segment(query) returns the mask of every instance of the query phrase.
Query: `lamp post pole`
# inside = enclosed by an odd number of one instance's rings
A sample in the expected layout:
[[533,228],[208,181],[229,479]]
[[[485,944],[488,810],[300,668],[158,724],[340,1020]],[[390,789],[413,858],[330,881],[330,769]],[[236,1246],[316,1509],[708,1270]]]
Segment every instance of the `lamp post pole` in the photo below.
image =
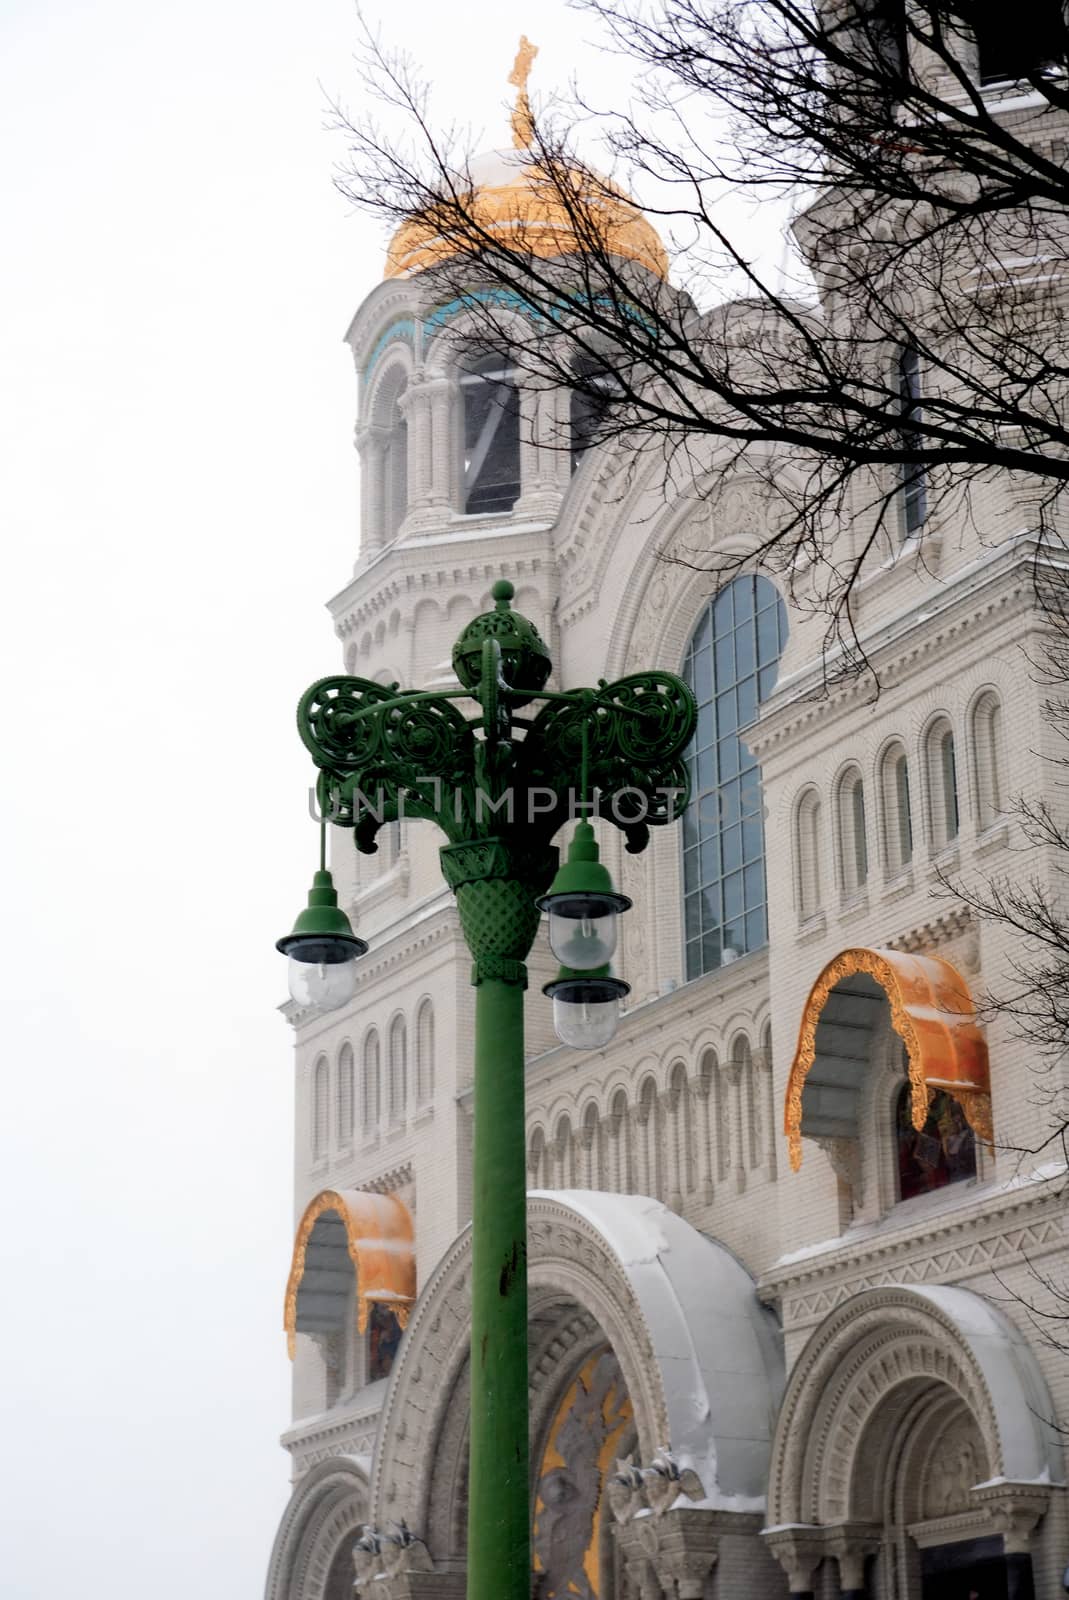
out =
[[[672,674],[652,671],[562,694],[545,690],[552,661],[533,624],[510,609],[514,586],[504,579],[493,585],[494,609],[469,623],[452,651],[458,690],[418,692],[347,676],[321,679],[304,694],[298,708],[298,730],[319,769],[319,802],[331,823],[354,830],[357,849],[373,853],[377,828],[403,816],[434,820],[450,841],[440,849],[444,876],[455,894],[475,987],[473,1240],[467,1600],[529,1600],[531,1503],[528,1477],[526,1172],[523,999],[527,958],[538,929],[540,897],[573,919],[573,950],[587,937],[593,960],[576,959],[547,987],[559,1017],[570,1017],[574,1039],[601,1043],[611,1035],[619,996],[628,990],[597,953],[603,925],[589,920],[629,902],[613,893],[589,829],[580,824],[567,866],[553,883],[559,855],[552,838],[567,820],[594,812],[623,830],[629,851],[645,849],[649,827],[675,821],[685,806],[689,784],[681,755],[693,732],[697,712],[689,689]],[[308,908],[280,947],[288,953],[302,989],[326,995],[352,993],[331,969],[361,953],[322,864]],[[467,720],[455,702],[476,700],[480,714]],[[517,715],[534,699],[543,703],[533,716]]]

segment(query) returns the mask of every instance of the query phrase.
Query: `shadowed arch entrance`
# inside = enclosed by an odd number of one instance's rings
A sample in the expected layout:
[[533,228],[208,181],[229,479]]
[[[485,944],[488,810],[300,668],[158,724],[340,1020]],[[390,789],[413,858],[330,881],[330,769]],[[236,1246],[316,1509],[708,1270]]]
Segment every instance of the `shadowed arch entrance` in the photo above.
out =
[[292,1600],[293,1595],[305,1600],[350,1600],[352,1589],[352,1548],[367,1522],[368,1498],[367,1462],[363,1458],[339,1456],[313,1467],[298,1481],[286,1509],[272,1548],[264,1600]]
[[[633,1451],[644,1464],[670,1441],[681,1461],[698,1473],[708,1507],[762,1509],[775,1409],[782,1389],[782,1358],[776,1325],[754,1295],[752,1280],[731,1254],[654,1200],[584,1191],[529,1195],[529,1321],[533,1518],[538,1563],[586,1576],[590,1596],[611,1595],[603,1566],[612,1560],[601,1498],[606,1468]],[[403,1518],[426,1539],[438,1570],[462,1570],[465,1551],[470,1233],[466,1231],[446,1254],[414,1308],[384,1404],[371,1487],[371,1521],[381,1524]]]
[[772,1447],[766,1539],[789,1575],[792,1595],[811,1595],[820,1563],[837,1561],[841,1594],[863,1600],[970,1600],[1030,1600],[1032,1593],[1028,1536],[1044,1512],[1062,1471],[1053,1406],[1035,1357],[1022,1333],[994,1305],[960,1288],[890,1286],[863,1292],[840,1307],[815,1331],[791,1372]]

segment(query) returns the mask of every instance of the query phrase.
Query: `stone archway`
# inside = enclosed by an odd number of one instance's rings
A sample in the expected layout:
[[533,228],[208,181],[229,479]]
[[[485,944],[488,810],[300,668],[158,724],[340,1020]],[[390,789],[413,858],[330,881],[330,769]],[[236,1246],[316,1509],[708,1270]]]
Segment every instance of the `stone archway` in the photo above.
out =
[[790,1375],[773,1447],[766,1539],[787,1572],[792,1595],[809,1595],[820,1562],[837,1561],[840,1594],[862,1600],[956,1600],[974,1593],[982,1600],[1032,1599],[1029,1534],[1041,1517],[1062,1471],[1052,1402],[1032,1351],[1018,1329],[988,1302],[964,1288],[890,1286],[862,1293],[838,1308],[813,1334]]
[[265,1590],[265,1600],[348,1600],[352,1590],[352,1547],[367,1522],[368,1486],[364,1460],[340,1456],[316,1465],[299,1480],[288,1504],[274,1542]]
[[[743,1518],[757,1561],[767,1560],[754,1536],[761,1520],[774,1414],[782,1391],[782,1356],[776,1324],[757,1300],[751,1278],[732,1255],[654,1200],[584,1191],[529,1195],[530,1369],[533,1521],[543,1569],[555,1561],[587,1572],[591,1600],[609,1600],[622,1589],[622,1543],[613,1537],[614,1518],[628,1520],[628,1506],[605,1513],[606,1472],[620,1456],[632,1455],[661,1484],[650,1464],[668,1445],[688,1478],[687,1534],[670,1558],[695,1563],[685,1539],[704,1538],[706,1571],[717,1559],[716,1539],[701,1519]],[[371,1489],[370,1521],[382,1527],[403,1519],[426,1540],[437,1575],[459,1574],[465,1565],[470,1231],[449,1249],[414,1308],[383,1407]],[[663,1558],[644,1525],[646,1543],[634,1555],[646,1593],[660,1593],[647,1569]],[[639,1472],[630,1510],[651,1512]],[[568,1545],[581,1529],[595,1542],[578,1547],[578,1565]],[[671,1484],[660,1512],[681,1491]],[[777,1574],[772,1567],[769,1594],[777,1592]],[[671,1578],[666,1592],[680,1594]]]

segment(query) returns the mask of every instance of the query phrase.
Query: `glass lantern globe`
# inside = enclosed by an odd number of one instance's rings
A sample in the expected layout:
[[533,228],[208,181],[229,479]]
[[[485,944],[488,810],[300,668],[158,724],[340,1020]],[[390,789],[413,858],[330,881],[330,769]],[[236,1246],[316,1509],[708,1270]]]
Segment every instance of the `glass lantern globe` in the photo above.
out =
[[368,950],[368,944],[354,934],[348,916],[337,905],[337,897],[330,872],[322,867],[315,875],[307,906],[298,916],[292,932],[276,942],[276,948],[288,958],[288,978],[290,994],[296,1004],[325,1012],[338,1009],[351,1001],[356,985],[356,960]]
[[629,992],[630,986],[622,980],[612,977],[606,968],[597,973],[571,972],[563,969],[558,978],[545,985],[543,991],[553,1000],[553,1015],[555,1031],[561,1042],[572,1047],[585,1050],[601,1048],[610,1042],[618,1026],[621,998]]
[[615,891],[610,874],[598,858],[598,848],[592,826],[584,820],[578,824],[565,862],[558,871],[549,890],[535,903],[549,914],[549,940],[552,951],[564,968],[588,973],[606,967],[615,951],[617,939],[617,914],[630,908],[631,899]]

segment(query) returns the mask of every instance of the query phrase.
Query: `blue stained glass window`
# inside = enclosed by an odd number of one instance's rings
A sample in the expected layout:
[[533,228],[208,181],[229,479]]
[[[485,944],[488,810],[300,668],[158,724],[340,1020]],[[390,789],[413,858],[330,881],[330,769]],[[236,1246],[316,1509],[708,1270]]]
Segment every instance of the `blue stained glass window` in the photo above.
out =
[[787,631],[786,609],[774,585],[766,578],[751,574],[734,579],[708,604],[695,629],[684,660],[683,675],[697,697],[699,710],[695,740],[687,756],[692,785],[691,801],[683,820],[685,974],[692,979],[766,943],[767,937],[762,788],[759,769],[742,736],[762,700],[771,692]]

